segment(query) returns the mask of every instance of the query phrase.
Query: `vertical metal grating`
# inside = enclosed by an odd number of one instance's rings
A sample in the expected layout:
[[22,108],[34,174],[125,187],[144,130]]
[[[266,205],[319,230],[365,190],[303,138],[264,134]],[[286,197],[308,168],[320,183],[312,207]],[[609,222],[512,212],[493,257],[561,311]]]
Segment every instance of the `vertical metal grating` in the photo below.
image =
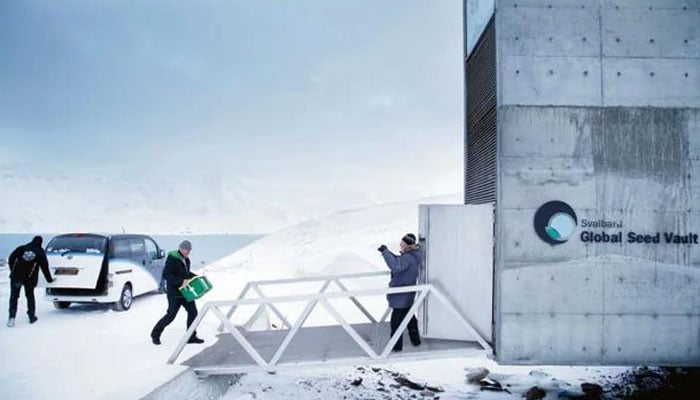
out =
[[497,136],[496,123],[496,62],[495,39],[495,24],[492,18],[466,62],[467,118],[467,128],[465,134],[465,204],[481,204],[496,201],[496,140]]

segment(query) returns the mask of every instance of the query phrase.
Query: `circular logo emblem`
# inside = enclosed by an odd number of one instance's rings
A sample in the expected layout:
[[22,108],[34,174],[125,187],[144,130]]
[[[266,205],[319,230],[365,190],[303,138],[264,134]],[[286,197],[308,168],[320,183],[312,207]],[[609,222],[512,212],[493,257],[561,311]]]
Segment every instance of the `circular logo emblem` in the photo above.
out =
[[535,213],[534,222],[534,229],[540,239],[552,245],[556,245],[564,243],[571,237],[577,225],[577,217],[572,207],[561,201],[550,201],[541,206]]
[[29,250],[28,250],[24,252],[22,256],[22,259],[27,262],[31,262],[35,260],[36,256],[36,255],[33,251]]

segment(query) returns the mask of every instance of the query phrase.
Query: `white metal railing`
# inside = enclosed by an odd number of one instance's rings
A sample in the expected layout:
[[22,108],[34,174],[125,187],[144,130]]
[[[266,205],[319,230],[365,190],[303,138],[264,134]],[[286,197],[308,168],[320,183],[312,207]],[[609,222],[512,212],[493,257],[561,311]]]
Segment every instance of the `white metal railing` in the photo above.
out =
[[[261,298],[265,298],[266,296],[263,291],[262,287],[305,283],[322,282],[319,293],[326,292],[333,283],[340,290],[346,292],[348,291],[347,287],[341,281],[348,280],[386,276],[390,276],[390,271],[377,271],[371,272],[306,277],[249,281],[241,291],[236,299],[243,299],[249,294],[251,290]],[[261,303],[256,310],[251,316],[242,326],[243,330],[249,330],[253,323],[261,317],[266,308],[278,317],[282,323],[282,328],[286,327],[291,329],[292,325],[274,304],[270,303]],[[359,301],[356,297],[351,296],[350,300],[371,323],[385,322],[391,311],[388,306],[378,322]],[[238,303],[230,307],[225,316],[230,319],[238,307]],[[223,332],[224,326],[223,321],[219,326],[218,330]]]
[[[430,284],[423,284],[401,287],[390,287],[360,290],[348,290],[341,280],[372,277],[385,275],[389,272],[371,272],[365,273],[326,276],[324,277],[298,278],[249,282],[235,300],[208,301],[186,332],[168,360],[169,365],[174,363],[184,348],[189,338],[210,311],[222,322],[218,330],[227,330],[239,344],[264,371],[275,372],[278,363],[290,343],[316,306],[320,303],[366,354],[372,360],[384,359],[390,354],[391,350],[406,329],[411,319],[430,293],[457,320],[483,349],[492,352],[491,347],[474,328],[472,323],[454,307],[443,293]],[[384,322],[391,310],[387,309],[380,320],[376,320],[359,301],[357,297],[415,292],[416,299],[397,329],[381,352],[377,353],[370,346],[335,308],[330,304],[329,299],[349,298],[372,323]],[[243,329],[267,307],[290,329],[270,360],[266,361],[230,319],[237,308],[246,305],[258,305],[257,310],[243,327]],[[320,290],[316,293],[269,297],[262,292],[261,286],[305,283],[303,282],[323,282]],[[306,301],[306,305],[296,323],[292,326],[275,304]],[[256,298],[244,298],[251,289],[261,296]],[[326,292],[332,282],[341,290],[337,292]],[[222,307],[230,307],[227,313],[222,312]]]

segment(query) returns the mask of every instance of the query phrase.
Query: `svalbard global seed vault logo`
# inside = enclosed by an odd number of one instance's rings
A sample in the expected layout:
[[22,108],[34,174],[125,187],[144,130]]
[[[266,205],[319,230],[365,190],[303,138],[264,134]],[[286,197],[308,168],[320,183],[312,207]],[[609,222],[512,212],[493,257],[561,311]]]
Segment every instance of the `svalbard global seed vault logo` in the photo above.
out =
[[534,229],[540,239],[552,245],[558,245],[567,242],[573,233],[578,223],[576,214],[572,207],[561,201],[556,200],[545,203],[536,211],[534,219]]

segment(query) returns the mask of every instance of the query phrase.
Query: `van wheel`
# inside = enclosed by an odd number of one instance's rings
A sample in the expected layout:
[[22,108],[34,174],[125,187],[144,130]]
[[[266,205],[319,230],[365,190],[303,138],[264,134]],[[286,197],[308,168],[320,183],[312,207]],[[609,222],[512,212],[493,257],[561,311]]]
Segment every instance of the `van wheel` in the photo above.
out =
[[56,309],[66,309],[70,306],[71,302],[65,301],[54,301],[53,304]]
[[131,284],[127,282],[124,286],[121,293],[120,298],[115,304],[115,310],[120,311],[126,311],[131,307],[133,299],[133,294]]

